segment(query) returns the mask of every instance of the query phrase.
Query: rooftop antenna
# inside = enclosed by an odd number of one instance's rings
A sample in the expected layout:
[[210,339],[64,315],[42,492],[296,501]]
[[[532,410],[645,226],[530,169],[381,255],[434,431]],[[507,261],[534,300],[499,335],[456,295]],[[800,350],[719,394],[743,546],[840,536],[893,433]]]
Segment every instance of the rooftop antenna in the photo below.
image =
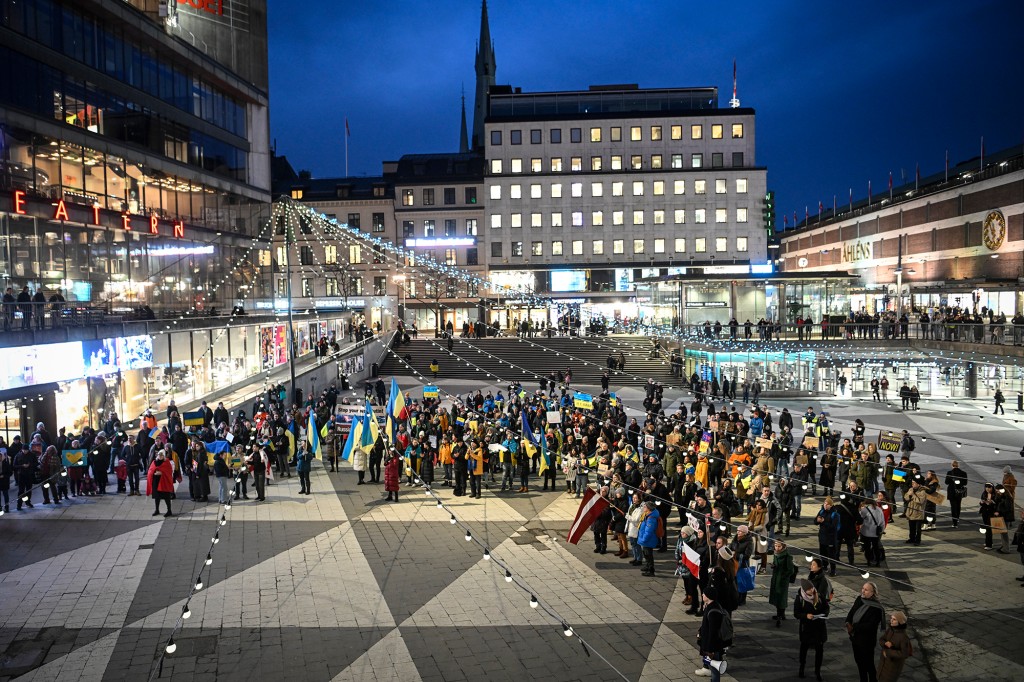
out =
[[737,68],[736,61],[734,58],[733,73],[733,94],[732,98],[729,103],[731,108],[740,108],[740,101],[737,95]]

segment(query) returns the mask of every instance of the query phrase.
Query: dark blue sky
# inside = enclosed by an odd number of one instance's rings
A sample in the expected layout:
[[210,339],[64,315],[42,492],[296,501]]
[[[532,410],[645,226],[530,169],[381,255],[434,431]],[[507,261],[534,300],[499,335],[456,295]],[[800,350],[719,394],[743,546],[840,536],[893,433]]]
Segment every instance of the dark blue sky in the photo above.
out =
[[[923,176],[942,172],[947,148],[952,164],[978,155],[982,135],[987,153],[1024,144],[1024,61],[1018,46],[1024,27],[1024,4],[1018,0],[828,3],[782,1],[693,3],[674,0],[626,1],[491,0],[488,4],[497,62],[497,82],[533,91],[582,89],[597,83],[637,83],[642,87],[718,86],[721,107],[731,98],[732,60],[738,61],[741,104],[757,109],[757,162],[768,167],[768,186],[776,191],[779,214],[816,212],[819,199],[830,209],[834,194],[843,205],[852,186],[855,199],[866,196],[868,179],[876,196],[887,191],[889,172],[912,183],[918,162]],[[480,5],[476,0],[397,0],[385,2],[269,0],[272,135],[279,153],[319,178],[344,174],[344,119],[350,119],[349,172],[353,175],[379,175],[382,162],[409,153],[458,151],[460,92],[465,85],[470,128]]]

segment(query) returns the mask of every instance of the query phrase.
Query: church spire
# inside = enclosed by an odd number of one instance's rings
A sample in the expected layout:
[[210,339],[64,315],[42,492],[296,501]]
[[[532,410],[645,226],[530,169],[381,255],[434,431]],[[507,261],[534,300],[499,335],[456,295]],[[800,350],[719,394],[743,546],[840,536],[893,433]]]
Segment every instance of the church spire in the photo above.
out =
[[461,100],[461,118],[460,141],[460,153],[466,153],[470,151],[468,138],[466,113],[464,87],[463,90]]
[[495,83],[496,61],[490,35],[488,14],[486,0],[483,0],[482,6],[480,32],[475,61],[476,83],[472,145],[473,150],[479,151],[483,149],[484,143],[484,120],[487,110],[488,92]]

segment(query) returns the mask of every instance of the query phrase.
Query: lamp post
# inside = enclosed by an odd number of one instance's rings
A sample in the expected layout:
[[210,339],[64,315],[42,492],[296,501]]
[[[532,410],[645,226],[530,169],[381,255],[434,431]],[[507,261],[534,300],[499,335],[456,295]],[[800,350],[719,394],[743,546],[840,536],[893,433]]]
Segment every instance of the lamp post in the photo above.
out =
[[398,286],[398,315],[399,319],[404,325],[405,321],[404,319],[405,311],[405,285],[406,279],[405,275],[396,275],[392,277],[394,281]]

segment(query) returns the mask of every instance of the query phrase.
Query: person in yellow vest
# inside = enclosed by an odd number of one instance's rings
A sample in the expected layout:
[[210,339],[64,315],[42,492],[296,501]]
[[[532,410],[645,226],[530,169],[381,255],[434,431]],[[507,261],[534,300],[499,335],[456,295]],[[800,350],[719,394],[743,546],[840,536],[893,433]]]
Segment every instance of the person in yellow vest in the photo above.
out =
[[481,482],[484,472],[486,453],[484,446],[480,441],[474,440],[469,445],[469,463],[468,463],[470,483],[470,498],[481,498]]

